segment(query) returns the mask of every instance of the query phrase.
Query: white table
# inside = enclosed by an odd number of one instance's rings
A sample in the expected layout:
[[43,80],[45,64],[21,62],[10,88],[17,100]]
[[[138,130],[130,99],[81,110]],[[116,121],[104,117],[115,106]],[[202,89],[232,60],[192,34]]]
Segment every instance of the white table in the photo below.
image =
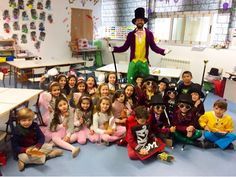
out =
[[6,113],[13,109],[17,106],[17,104],[11,103],[0,103],[0,116],[1,116]]
[[4,92],[9,88],[0,87],[0,93],[1,95],[3,91]]
[[[151,75],[163,77],[175,78],[179,78],[181,75],[182,71],[181,69],[169,68],[152,67],[149,67],[150,73]],[[109,72],[115,72],[115,68],[113,63],[96,69],[96,71]],[[117,72],[121,73],[126,74],[128,70],[128,64],[116,64],[117,70]]]

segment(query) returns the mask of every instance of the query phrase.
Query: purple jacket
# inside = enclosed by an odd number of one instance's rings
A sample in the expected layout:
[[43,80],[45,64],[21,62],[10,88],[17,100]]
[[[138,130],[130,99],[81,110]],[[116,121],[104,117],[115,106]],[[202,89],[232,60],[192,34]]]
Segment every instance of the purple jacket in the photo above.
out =
[[[125,52],[130,46],[130,52],[131,50],[130,57],[130,61],[135,58],[135,34],[136,30],[134,30],[129,33],[128,34],[127,38],[123,46],[119,47],[114,47],[114,51],[112,52],[116,52],[118,53]],[[146,34],[146,53],[145,57],[149,64],[148,54],[149,56],[149,45],[153,51],[162,55],[166,55],[164,53],[165,50],[158,47],[155,43],[153,35],[151,31],[145,28]]]

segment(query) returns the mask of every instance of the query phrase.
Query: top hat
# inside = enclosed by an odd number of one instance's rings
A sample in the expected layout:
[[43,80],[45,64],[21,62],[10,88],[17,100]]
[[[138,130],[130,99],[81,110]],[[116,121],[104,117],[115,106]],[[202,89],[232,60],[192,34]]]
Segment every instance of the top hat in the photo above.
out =
[[205,95],[204,94],[202,91],[202,89],[201,85],[197,84],[193,84],[189,91],[189,95],[190,94],[194,92],[198,93],[200,97],[200,98],[204,98]]
[[140,7],[136,9],[135,12],[135,17],[136,18],[132,19],[132,23],[135,24],[137,18],[138,19],[144,19],[144,23],[147,23],[149,21],[147,20],[149,19],[145,18],[145,12],[144,8]]
[[154,105],[163,104],[161,105],[165,104],[163,101],[162,95],[160,94],[156,94],[152,96],[151,99],[150,104],[152,105]]
[[167,89],[166,87],[166,92],[170,91],[174,91],[177,95],[177,84],[174,82],[170,82],[168,85]]
[[179,94],[178,103],[184,103],[188,104],[192,106],[193,104],[192,98],[191,95],[187,94],[181,94],[180,96]]
[[157,83],[157,81],[155,77],[151,75],[148,75],[148,76],[144,78],[143,83],[147,81],[153,81]]
[[163,78],[157,82],[159,83],[163,82],[164,83],[168,86],[169,84],[169,80],[168,79],[164,77],[165,78]]

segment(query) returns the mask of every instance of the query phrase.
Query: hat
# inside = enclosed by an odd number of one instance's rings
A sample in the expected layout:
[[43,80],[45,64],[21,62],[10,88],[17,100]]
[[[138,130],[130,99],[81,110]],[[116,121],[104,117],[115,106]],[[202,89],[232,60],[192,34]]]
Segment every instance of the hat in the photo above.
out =
[[165,104],[163,101],[162,95],[160,94],[156,94],[152,96],[151,99],[150,104],[153,105],[161,104]]
[[198,93],[200,97],[200,98],[204,98],[205,96],[203,92],[202,93],[202,89],[201,85],[197,84],[193,84],[189,91],[189,95],[190,94],[194,92]]
[[153,81],[157,83],[157,81],[155,77],[151,75],[148,76],[144,78],[143,83],[147,81]]
[[166,84],[168,87],[169,81],[168,79],[164,77],[163,79],[162,77],[162,79],[158,81],[158,83],[162,82]]
[[169,86],[166,88],[166,92],[171,91],[175,91],[177,95],[177,83],[173,82],[171,82],[167,85]]
[[187,94],[181,94],[180,96],[179,94],[178,103],[187,103],[185,104],[193,105],[193,103],[191,95]]
[[135,12],[135,17],[136,18],[132,19],[132,23],[135,24],[137,18],[138,19],[144,19],[144,23],[147,23],[149,21],[147,20],[149,19],[145,18],[145,12],[144,8],[140,7],[136,9]]

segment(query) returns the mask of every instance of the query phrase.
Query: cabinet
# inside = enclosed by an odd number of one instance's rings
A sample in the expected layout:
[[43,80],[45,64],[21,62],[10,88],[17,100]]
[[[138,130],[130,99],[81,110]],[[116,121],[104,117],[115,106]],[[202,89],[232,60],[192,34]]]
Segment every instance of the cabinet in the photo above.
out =
[[236,81],[227,79],[226,82],[224,93],[224,98],[233,102],[236,103],[236,95],[234,91],[236,90]]
[[16,52],[15,47],[15,41],[12,39],[0,39],[0,57],[15,56]]

